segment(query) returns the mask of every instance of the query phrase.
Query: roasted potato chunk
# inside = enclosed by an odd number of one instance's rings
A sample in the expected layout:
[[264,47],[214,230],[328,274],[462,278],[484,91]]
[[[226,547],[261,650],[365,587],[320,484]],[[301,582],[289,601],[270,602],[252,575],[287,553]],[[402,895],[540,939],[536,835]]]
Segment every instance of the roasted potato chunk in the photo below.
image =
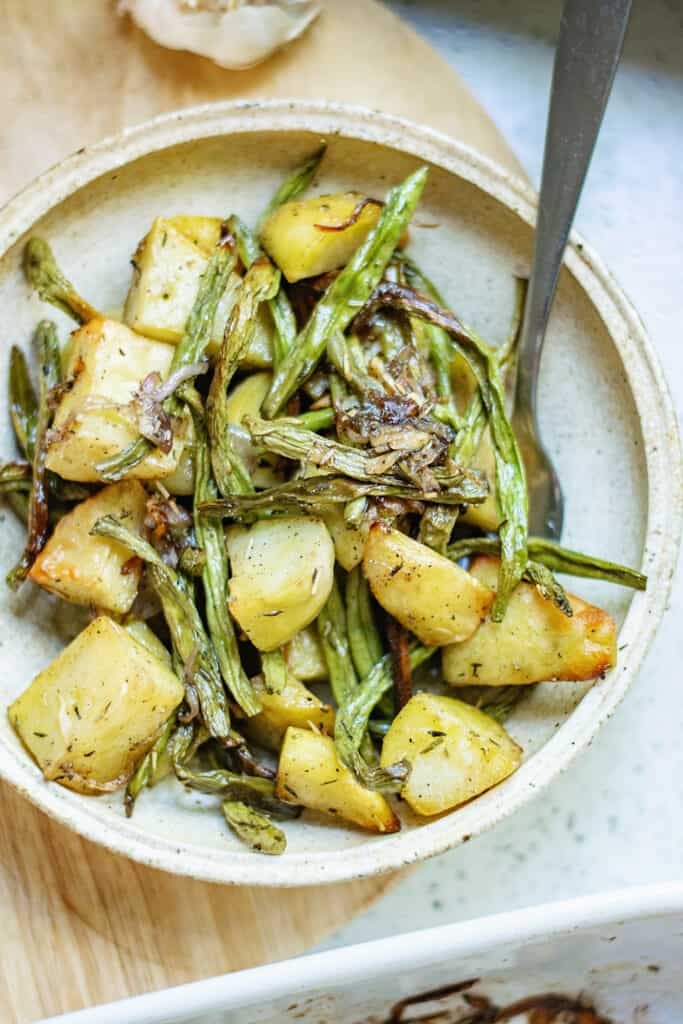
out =
[[334,546],[324,523],[319,519],[301,516],[263,520],[250,527],[232,527],[227,534],[228,551],[232,566],[229,608],[245,634],[258,649],[268,651],[287,643],[297,633],[315,619],[326,602],[332,588],[334,568]]
[[289,726],[308,728],[312,727],[324,733],[332,733],[334,726],[335,715],[332,707],[324,703],[303,684],[288,672],[286,685],[280,693],[269,693],[261,676],[252,679],[252,684],[262,705],[262,711],[248,719],[244,725],[244,730],[250,738],[262,746],[275,751],[279,750],[285,733]]
[[383,742],[381,765],[386,767],[405,758],[412,766],[401,795],[416,813],[427,816],[437,814],[455,807],[480,794],[511,774],[519,766],[522,751],[499,723],[479,709],[459,700],[423,692],[414,695],[395,718]]
[[226,407],[227,418],[231,425],[242,426],[244,417],[249,416],[257,418],[261,416],[261,406],[269,390],[273,375],[267,372],[260,372],[246,376],[230,390],[227,398]]
[[463,415],[478,388],[477,380],[467,361],[463,356],[456,352],[452,357],[450,368],[450,374],[452,387],[458,410]]
[[488,612],[494,597],[493,592],[456,564],[397,530],[375,523],[370,530],[363,557],[363,569],[373,593],[378,602],[403,625],[427,645],[441,646],[468,638],[478,627]]
[[167,224],[178,231],[190,241],[197,246],[204,256],[209,258],[220,240],[222,228],[222,218],[193,215],[176,215],[167,219]]
[[489,483],[489,492],[485,500],[481,504],[467,506],[462,518],[466,522],[477,526],[486,532],[494,532],[498,530],[500,523],[500,516],[498,510],[496,492],[496,462],[489,429],[488,426],[483,434],[478,448],[470,468],[483,471]]
[[355,192],[339,194],[320,196],[284,203],[272,212],[261,228],[261,241],[266,251],[280,268],[290,283],[309,277],[320,275],[344,266],[378,221],[381,211],[381,204]]
[[41,672],[9,708],[10,722],[48,780],[53,780],[82,793],[108,792],[122,786],[134,771],[136,763],[152,745],[172,712],[183,698],[183,686],[167,665],[131,636],[124,628],[105,616],[96,619],[45,669]]
[[333,739],[313,731],[290,726],[286,732],[280,756],[275,792],[281,800],[343,818],[373,832],[385,833],[399,831],[400,822],[383,796],[379,793],[365,789],[338,759]]
[[[165,218],[157,217],[150,231],[140,244],[133,259],[134,277],[124,308],[124,321],[137,332],[156,339],[174,344],[179,340],[196,295],[199,280],[208,260],[203,250]],[[228,313],[231,304],[228,299]],[[230,294],[234,289],[226,289]],[[235,280],[233,288],[238,287]]]
[[337,560],[344,570],[350,571],[361,563],[368,534],[369,524],[361,524],[360,528],[356,529],[347,526],[344,519],[344,509],[342,505],[333,504],[322,510],[321,516],[327,526],[333,540]]
[[305,682],[314,682],[325,681],[328,677],[328,670],[319,636],[315,626],[309,626],[294,635],[285,647],[284,652],[288,668],[292,675],[299,680]]
[[171,495],[191,497],[194,493],[195,473],[195,438],[193,421],[190,416],[187,422],[185,432],[185,441],[176,466],[173,472],[163,478],[163,486]]
[[[496,494],[496,471],[495,456],[490,433],[490,428],[486,426],[470,467],[484,472],[489,483],[489,493],[483,503],[467,506],[462,515],[462,520],[479,527],[485,531],[497,531],[500,523]],[[467,362],[460,354],[455,353],[451,365],[451,379],[458,410],[463,415],[478,387],[476,379]]]
[[[487,620],[471,638],[443,649],[443,679],[454,685],[511,685],[553,680],[587,680],[598,676],[616,663],[616,624],[609,614],[577,597],[568,594],[574,615],[568,618],[551,602],[543,598],[534,585],[520,582],[512,595],[503,622],[497,623]],[[488,587],[496,587],[499,559],[481,556],[475,559],[469,571]]]
[[232,444],[243,460],[249,470],[256,489],[275,486],[283,481],[282,473],[277,472],[278,458],[255,445],[249,432],[243,424],[244,416],[261,417],[261,407],[270,387],[272,375],[267,372],[248,374],[228,393],[226,410]]
[[129,634],[151,654],[163,663],[170,669],[172,666],[172,661],[171,654],[158,637],[143,619],[128,619],[123,623],[124,627]]
[[[137,438],[138,432],[133,421],[125,416],[117,406],[126,405],[148,375],[154,371],[166,377],[173,357],[173,347],[139,336],[118,321],[103,318],[93,320],[75,332],[71,341],[66,377],[74,377],[74,386],[64,394],[54,416],[54,439],[48,448],[46,467],[69,481],[94,482],[99,480],[96,465],[117,453]],[[177,466],[187,432],[188,418],[178,431],[172,451],[166,455],[157,448],[125,475],[127,479],[157,479],[169,475]]]
[[[140,243],[134,257],[134,277],[124,306],[124,322],[138,332],[148,337],[175,344],[180,340],[197,294],[200,280],[220,233],[220,218],[179,216],[171,218],[156,217],[149,233]],[[272,325],[267,309],[259,311],[257,327],[244,363],[258,368],[272,365]],[[235,272],[230,278],[216,313],[209,352],[214,355],[221,344],[226,324],[239,291],[240,276]]]
[[130,550],[106,537],[90,536],[90,530],[99,519],[109,514],[122,521],[131,531],[140,532],[144,523],[147,495],[139,481],[126,481],[106,487],[78,505],[58,522],[52,535],[31,568],[29,576],[35,583],[73,603],[93,606],[119,614],[126,614],[136,597],[142,570],[141,562],[131,559]]

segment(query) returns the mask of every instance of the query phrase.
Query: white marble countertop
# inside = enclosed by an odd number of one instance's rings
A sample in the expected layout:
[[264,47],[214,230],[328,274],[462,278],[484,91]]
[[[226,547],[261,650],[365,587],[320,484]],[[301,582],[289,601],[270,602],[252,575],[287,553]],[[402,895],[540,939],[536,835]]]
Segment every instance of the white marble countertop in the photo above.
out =
[[[324,946],[333,946],[616,887],[683,878],[683,575],[679,570],[668,611],[635,686],[589,750],[532,803],[482,837],[421,866],[371,910],[334,935]],[[677,0],[637,0],[625,51],[577,219],[577,227],[604,258],[642,315],[662,361],[679,410],[683,410],[683,341],[681,337],[683,250],[683,8]],[[500,126],[536,184],[539,180],[554,41],[560,13],[560,0],[395,0],[389,5],[405,17],[451,61]]]

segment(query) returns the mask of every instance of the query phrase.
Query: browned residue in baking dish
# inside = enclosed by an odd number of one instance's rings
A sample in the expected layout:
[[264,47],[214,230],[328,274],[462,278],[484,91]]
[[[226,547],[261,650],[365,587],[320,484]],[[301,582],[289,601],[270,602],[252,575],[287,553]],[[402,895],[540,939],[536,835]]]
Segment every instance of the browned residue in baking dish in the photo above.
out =
[[[601,1015],[585,1000],[556,993],[543,993],[518,1000],[505,1006],[497,1006],[487,997],[468,991],[476,985],[479,979],[470,979],[463,982],[438,988],[401,1000],[394,1005],[383,1024],[503,1024],[523,1015],[527,1016],[528,1024],[616,1024]],[[436,1003],[460,992],[466,1007],[437,1009],[424,1014],[413,1015],[410,1011],[425,1003]]]

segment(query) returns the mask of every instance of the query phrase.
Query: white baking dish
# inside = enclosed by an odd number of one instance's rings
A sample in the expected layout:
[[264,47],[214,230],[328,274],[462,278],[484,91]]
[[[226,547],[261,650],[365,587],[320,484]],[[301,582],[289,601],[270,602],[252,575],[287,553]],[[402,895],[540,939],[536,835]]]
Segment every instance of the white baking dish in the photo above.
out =
[[[442,987],[478,978],[468,992],[485,996],[498,1006],[539,993],[560,993],[592,999],[598,1011],[616,1024],[680,1024],[683,1020],[683,882],[663,886],[638,888],[550,904],[411,933],[248,970],[54,1018],[50,1024],[322,1024],[377,1024],[424,1019],[454,1024],[461,1020],[462,996],[451,996],[408,1007],[403,1015],[391,1011],[399,1000]],[[510,1024],[527,1024],[522,1015]]]

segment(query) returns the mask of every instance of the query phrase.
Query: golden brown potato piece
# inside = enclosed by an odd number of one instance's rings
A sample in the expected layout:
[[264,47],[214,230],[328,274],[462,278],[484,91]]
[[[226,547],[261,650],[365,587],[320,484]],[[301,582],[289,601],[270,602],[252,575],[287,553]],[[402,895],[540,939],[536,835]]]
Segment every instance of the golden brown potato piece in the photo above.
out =
[[263,372],[249,374],[232,387],[228,394],[226,404],[226,413],[228,422],[232,425],[241,427],[248,434],[243,425],[244,416],[249,416],[257,418],[261,416],[261,407],[270,387],[272,380],[272,375],[265,371]]
[[399,831],[400,822],[383,796],[379,793],[365,789],[338,759],[333,739],[313,731],[289,726],[286,733],[280,756],[276,787],[276,793],[282,800],[343,818],[373,832],[385,833]]
[[205,257],[210,257],[220,239],[222,227],[222,218],[196,215],[176,215],[166,219],[166,223],[178,231],[199,248]]
[[158,637],[143,619],[128,619],[123,624],[125,629],[134,639],[168,667],[170,670],[172,667],[172,658],[170,653]]
[[[228,394],[226,410],[232,442],[244,460],[257,488],[270,487],[282,482],[282,474],[278,475],[273,467],[277,457],[256,449],[247,430],[240,425],[245,415],[259,416],[262,402],[270,386],[271,374],[266,372],[249,373]],[[187,442],[175,471],[164,479],[164,485],[173,495],[190,496],[194,491],[194,429],[190,423]]]
[[285,203],[274,210],[266,220],[261,230],[261,241],[266,251],[280,268],[290,283],[306,278],[320,275],[344,266],[377,222],[381,212],[381,204],[355,192],[319,196]]
[[[454,685],[486,685],[499,686],[551,680],[588,680],[601,674],[616,663],[616,624],[609,614],[577,597],[569,595],[574,614],[569,619],[551,602],[543,598],[533,584],[520,583],[512,595],[503,622],[497,623],[487,620],[470,639],[443,649],[443,679]],[[496,587],[499,559],[481,556],[475,559],[470,571],[488,587]]]
[[290,641],[295,634],[315,620],[330,594],[334,572],[334,545],[322,520],[305,516],[288,516],[263,520],[250,527],[235,526],[228,530],[227,539],[232,575],[230,581],[230,611],[252,643],[261,650],[270,651]]
[[286,731],[289,726],[305,728],[313,727],[324,733],[330,733],[334,730],[335,713],[332,707],[324,703],[303,684],[292,675],[288,673],[286,685],[280,693],[268,693],[262,676],[256,676],[251,680],[262,706],[262,711],[246,720],[244,729],[249,737],[262,746],[275,751],[279,750]]
[[278,471],[279,461],[277,456],[264,450],[254,443],[249,432],[244,425],[245,416],[259,418],[261,414],[261,407],[271,385],[272,375],[266,371],[258,373],[252,373],[242,378],[227,394],[226,412],[232,444],[242,458],[251,475],[254,485],[258,489],[271,487],[283,482],[284,477],[282,472]]
[[[71,338],[66,376],[74,378],[74,383],[61,400],[54,418],[54,440],[48,449],[46,467],[69,481],[94,482],[100,480],[95,465],[119,452],[139,436],[133,421],[124,416],[116,406],[128,404],[143,380],[152,372],[167,376],[173,355],[171,346],[139,336],[123,324],[110,319],[98,318],[78,329]],[[163,478],[175,470],[183,447],[189,418],[177,433],[177,439],[171,452],[165,455],[157,448],[125,475],[127,479],[150,479]]]
[[294,635],[285,647],[284,652],[288,668],[292,675],[299,680],[305,682],[314,682],[325,681],[328,677],[328,670],[319,636],[315,625],[307,627]]
[[332,504],[322,510],[321,517],[327,526],[334,543],[337,561],[347,573],[361,563],[369,528],[369,523],[364,523],[357,529],[347,526],[344,519],[344,506],[336,504]]
[[165,663],[134,639],[124,627],[104,616],[96,619],[45,669],[31,683],[9,708],[10,722],[48,780],[53,780],[82,793],[108,792],[122,786],[134,771],[137,762],[153,744],[170,715],[183,698],[184,688]]
[[52,535],[34,563],[29,575],[34,582],[72,603],[90,605],[119,614],[126,614],[136,597],[142,570],[141,562],[131,559],[130,550],[106,537],[90,536],[90,530],[99,519],[110,514],[134,532],[139,533],[143,527],[147,495],[141,483],[134,480],[110,485],[76,506],[58,522]]
[[450,373],[452,387],[455,397],[458,411],[463,414],[478,388],[477,380],[465,358],[456,351],[451,358]]
[[498,510],[496,492],[496,470],[495,457],[488,426],[483,434],[478,448],[470,468],[485,472],[489,485],[489,492],[485,500],[481,504],[467,506],[462,516],[463,521],[477,526],[485,532],[497,532],[500,522]]
[[[210,217],[178,216],[169,218],[157,217],[148,234],[140,243],[134,257],[134,276],[125,304],[123,318],[126,324],[145,336],[174,344],[180,340],[196,297],[200,280],[219,236],[221,219]],[[244,363],[256,367],[266,367],[272,364],[272,322],[266,309],[259,311],[256,329]],[[209,350],[214,355],[220,346],[227,321],[239,291],[241,277],[234,272],[218,305]]]
[[194,492],[195,474],[195,438],[193,421],[190,416],[185,433],[185,443],[183,447],[176,467],[172,473],[163,478],[163,485],[170,494],[177,496],[192,496]]
[[363,569],[375,597],[384,608],[425,644],[439,646],[466,639],[475,631],[488,612],[494,596],[491,590],[453,562],[397,530],[374,524],[370,531],[363,558]]
[[434,815],[455,807],[489,789],[516,770],[521,760],[521,749],[511,738],[502,726],[482,711],[460,700],[424,692],[413,696],[394,720],[384,740],[381,761],[384,768],[405,758],[411,764],[411,770],[401,794],[413,810],[422,815]]

